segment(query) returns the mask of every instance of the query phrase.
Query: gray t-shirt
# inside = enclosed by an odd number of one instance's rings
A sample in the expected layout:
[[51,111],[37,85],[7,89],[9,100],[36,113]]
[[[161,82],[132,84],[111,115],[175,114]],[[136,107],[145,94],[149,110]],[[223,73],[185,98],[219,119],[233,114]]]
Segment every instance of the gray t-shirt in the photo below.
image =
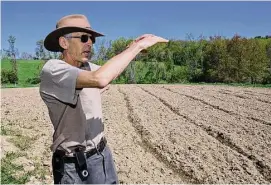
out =
[[84,147],[88,150],[94,148],[100,141],[100,140],[104,135],[104,126],[102,120],[102,113],[100,89],[96,88],[90,88],[76,89],[76,80],[80,72],[84,70],[90,70],[94,71],[101,67],[90,62],[86,63],[84,69],[80,69],[69,64],[62,60],[52,59],[45,64],[41,72],[40,94],[48,109],[50,118],[54,128],[53,142],[51,149],[53,152],[57,149],[64,150],[68,153],[71,153],[77,146]]

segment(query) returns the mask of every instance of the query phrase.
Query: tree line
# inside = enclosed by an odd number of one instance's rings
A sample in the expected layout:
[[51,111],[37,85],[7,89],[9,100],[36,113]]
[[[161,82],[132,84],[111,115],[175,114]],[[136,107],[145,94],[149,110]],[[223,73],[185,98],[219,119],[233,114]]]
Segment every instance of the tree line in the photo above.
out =
[[[257,84],[271,84],[271,39],[269,35],[264,37],[258,36],[251,38],[247,38],[235,35],[231,38],[227,38],[220,36],[212,36],[208,38],[203,37],[195,38],[189,34],[185,40],[170,40],[168,43],[158,44],[140,53],[121,75],[113,83],[172,83],[195,82],[244,83]],[[109,59],[125,50],[133,40],[132,38],[120,38],[115,40],[107,42],[103,39],[98,40],[92,50],[92,62],[102,65]],[[47,51],[44,47],[42,39],[36,42],[35,54],[35,58],[41,60],[47,60],[53,58],[59,58],[60,54]],[[13,41],[13,54],[19,51],[14,48],[14,42]]]
[[[167,43],[160,44],[156,45],[141,53],[135,58],[135,62],[131,63],[125,71],[115,82],[118,83],[172,83],[195,82],[230,83],[271,84],[271,37],[245,38],[235,34],[232,38],[227,38],[219,36],[213,36],[208,38],[200,37],[196,39],[189,34],[187,40],[171,40]],[[98,46],[95,61],[101,65],[113,56],[123,51],[133,39],[120,38],[108,44],[109,48],[103,43]]]

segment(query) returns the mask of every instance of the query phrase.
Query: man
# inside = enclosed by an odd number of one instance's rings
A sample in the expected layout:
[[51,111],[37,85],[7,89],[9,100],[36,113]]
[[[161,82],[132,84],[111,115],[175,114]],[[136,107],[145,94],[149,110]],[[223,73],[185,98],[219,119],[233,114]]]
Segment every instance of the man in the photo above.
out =
[[85,16],[76,14],[63,17],[57,22],[56,29],[47,36],[44,41],[44,45],[47,50],[55,52],[62,52],[62,60],[53,59],[48,61],[44,66],[41,73],[40,95],[48,108],[50,118],[54,128],[53,143],[50,149],[54,152],[52,161],[54,181],[55,184],[85,184],[113,184],[118,183],[118,180],[111,152],[109,148],[106,144],[106,139],[104,135],[104,126],[102,122],[101,95],[101,90],[105,88],[113,80],[120,75],[136,55],[145,49],[159,42],[168,42],[168,40],[149,34],[144,35],[133,41],[125,51],[107,61],[106,65],[100,66],[88,62],[89,55],[91,54],[91,49],[97,37],[104,35],[92,29],[88,20]]

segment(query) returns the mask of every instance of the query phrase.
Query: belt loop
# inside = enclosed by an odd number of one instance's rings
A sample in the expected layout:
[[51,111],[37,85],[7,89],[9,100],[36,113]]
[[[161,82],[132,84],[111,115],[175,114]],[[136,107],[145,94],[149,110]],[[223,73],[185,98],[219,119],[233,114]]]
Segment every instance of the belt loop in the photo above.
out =
[[94,144],[96,150],[98,155],[102,155],[101,154],[96,144]]
[[105,137],[102,137],[100,141],[97,146],[95,145],[96,150],[99,155],[101,155],[101,153],[104,149],[106,145],[106,141]]

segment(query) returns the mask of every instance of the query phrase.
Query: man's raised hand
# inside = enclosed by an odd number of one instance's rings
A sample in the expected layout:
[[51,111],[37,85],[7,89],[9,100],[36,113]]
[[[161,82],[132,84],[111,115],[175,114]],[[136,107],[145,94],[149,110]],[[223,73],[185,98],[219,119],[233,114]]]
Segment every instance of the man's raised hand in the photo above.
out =
[[136,44],[141,49],[139,50],[144,50],[158,43],[165,43],[169,41],[169,40],[163,38],[152,34],[145,34],[141,36],[134,40],[131,44]]

